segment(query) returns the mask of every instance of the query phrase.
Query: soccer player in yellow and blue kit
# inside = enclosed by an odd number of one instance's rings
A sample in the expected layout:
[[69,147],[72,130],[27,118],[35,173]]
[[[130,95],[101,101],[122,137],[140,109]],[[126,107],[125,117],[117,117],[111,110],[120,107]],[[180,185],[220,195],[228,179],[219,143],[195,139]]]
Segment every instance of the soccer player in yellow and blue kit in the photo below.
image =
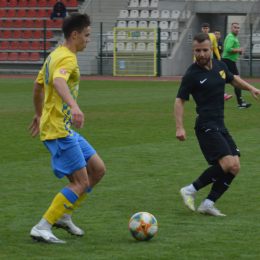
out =
[[[65,38],[63,44],[50,54],[46,60],[34,84],[33,96],[36,114],[30,127],[32,137],[35,137],[40,131],[40,138],[52,155],[52,167],[55,175],[59,178],[67,177],[70,183],[57,194],[52,203],[38,224],[33,227],[30,234],[33,239],[49,243],[67,243],[54,236],[51,230],[52,225],[63,229],[74,235],[80,236],[84,236],[84,231],[74,225],[71,219],[72,212],[89,193],[96,184],[101,180],[105,173],[105,167],[103,162],[89,143],[80,135],[72,129],[72,124],[77,128],[82,128],[84,124],[84,115],[76,103],[79,89],[80,72],[77,63],[76,52],[83,51],[89,41],[90,29],[90,19],[87,14],[73,13],[63,19],[62,28]],[[44,106],[42,106],[44,100]]]

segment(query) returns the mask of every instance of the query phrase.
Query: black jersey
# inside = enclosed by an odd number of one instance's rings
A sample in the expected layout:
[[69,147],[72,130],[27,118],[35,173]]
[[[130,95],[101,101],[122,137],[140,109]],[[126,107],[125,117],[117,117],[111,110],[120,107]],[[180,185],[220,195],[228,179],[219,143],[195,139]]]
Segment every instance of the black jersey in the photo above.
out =
[[196,63],[192,64],[188,69],[182,80],[180,88],[177,97],[185,100],[189,100],[189,95],[191,94],[196,102],[197,106],[196,110],[198,115],[196,122],[195,129],[208,128],[212,128],[225,129],[224,120],[224,96],[225,84],[233,81],[234,75],[228,71],[226,64],[218,60],[212,59],[212,69],[208,70],[200,66]]
[[[221,41],[219,40],[217,43],[220,56],[222,56],[223,50],[223,46]],[[213,54],[213,58],[218,59],[214,51]]]

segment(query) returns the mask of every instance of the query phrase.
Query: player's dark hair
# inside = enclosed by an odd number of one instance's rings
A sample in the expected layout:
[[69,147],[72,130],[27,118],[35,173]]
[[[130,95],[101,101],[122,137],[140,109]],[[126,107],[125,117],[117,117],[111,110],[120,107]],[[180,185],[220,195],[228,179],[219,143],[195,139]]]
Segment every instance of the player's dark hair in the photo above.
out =
[[210,28],[210,27],[209,23],[202,23],[201,27],[206,27]]
[[199,43],[201,43],[205,41],[206,40],[210,41],[211,42],[209,35],[204,33],[199,33],[195,35],[193,39],[193,42],[196,41]]
[[214,32],[219,32],[221,31],[217,29],[216,28]]
[[239,23],[235,22],[231,24],[231,27],[235,24],[239,25]]
[[64,34],[65,39],[67,40],[70,38],[71,34],[74,31],[78,31],[76,32],[81,33],[84,29],[85,27],[89,27],[91,22],[90,23],[90,19],[89,15],[85,14],[81,14],[76,12],[74,12],[64,18],[62,24],[62,30]]

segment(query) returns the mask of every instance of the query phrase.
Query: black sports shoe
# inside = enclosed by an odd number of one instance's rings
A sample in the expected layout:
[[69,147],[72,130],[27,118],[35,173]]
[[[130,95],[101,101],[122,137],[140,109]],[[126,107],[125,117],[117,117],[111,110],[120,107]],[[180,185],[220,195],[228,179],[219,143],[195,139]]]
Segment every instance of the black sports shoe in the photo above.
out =
[[238,104],[238,108],[241,109],[247,108],[251,106],[253,104],[249,103],[244,103],[244,102],[240,104]]

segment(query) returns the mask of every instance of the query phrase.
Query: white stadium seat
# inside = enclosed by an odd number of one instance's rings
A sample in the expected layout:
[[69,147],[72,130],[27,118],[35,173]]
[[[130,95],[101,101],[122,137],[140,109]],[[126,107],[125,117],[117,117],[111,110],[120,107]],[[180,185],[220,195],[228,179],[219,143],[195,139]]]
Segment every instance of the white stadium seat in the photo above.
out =
[[156,18],[154,19],[159,18],[160,14],[161,13],[157,10],[155,10],[151,11],[150,19],[151,18]]
[[260,57],[260,44],[254,44],[252,50],[252,55],[255,59],[256,58]]
[[168,32],[161,32],[160,39],[163,40],[167,40],[169,36]]
[[187,12],[183,11],[183,13],[181,15],[181,19],[189,19],[191,15],[191,12],[189,11],[185,11]]
[[139,39],[142,40],[146,40],[147,38],[147,32],[140,32],[140,36]]
[[117,17],[121,19],[124,18],[128,18],[128,10],[120,10],[119,17]]
[[107,34],[107,39],[112,40],[114,39],[114,32],[112,31],[108,31]]
[[147,25],[147,21],[139,21],[138,26],[138,28],[147,28],[148,26]]
[[137,43],[136,47],[136,51],[145,51],[146,49],[146,44],[144,43]]
[[171,40],[178,40],[178,32],[172,32],[171,36]]
[[171,18],[174,19],[178,19],[180,15],[180,11],[178,10],[173,10],[171,14]]
[[117,34],[116,38],[119,39],[126,39],[127,37],[125,36],[127,36],[126,32],[122,31],[119,31]]
[[140,13],[140,18],[149,18],[149,11],[147,10],[142,10]]
[[[150,40],[154,40],[154,32],[150,32],[148,38]],[[157,32],[156,34],[156,40],[157,38]]]
[[156,21],[151,21],[150,20],[149,25],[148,27],[151,28],[158,28],[158,22]]
[[145,50],[150,51],[154,51],[154,43],[148,43],[147,45],[147,49]]
[[124,51],[125,49],[125,44],[123,43],[117,43],[116,46],[117,51]]
[[252,36],[252,43],[255,44],[260,43],[260,33],[254,33]]
[[168,21],[160,21],[159,26],[161,29],[168,29]]
[[128,24],[128,28],[136,28],[137,26],[137,21],[129,21]]
[[130,7],[138,7],[139,5],[139,0],[131,0],[129,6]]
[[176,21],[171,21],[170,24],[169,29],[178,29],[178,22]]
[[119,28],[125,28],[126,26],[126,21],[118,21],[117,26]]
[[106,42],[105,48],[104,46],[103,51],[113,51],[114,45],[113,43],[109,42],[107,44]]
[[127,43],[125,49],[125,51],[134,51],[135,49],[135,43]]
[[141,0],[140,5],[140,7],[149,7],[149,0]]
[[156,7],[157,9],[158,5],[158,0],[151,0],[150,7]]
[[167,43],[162,43],[160,44],[161,48],[161,51],[164,52],[168,50],[168,48]]
[[139,11],[137,10],[131,10],[130,13],[129,18],[138,18],[139,16]]
[[168,10],[164,10],[162,11],[161,12],[161,18],[167,18],[165,19],[170,18],[170,11]]

